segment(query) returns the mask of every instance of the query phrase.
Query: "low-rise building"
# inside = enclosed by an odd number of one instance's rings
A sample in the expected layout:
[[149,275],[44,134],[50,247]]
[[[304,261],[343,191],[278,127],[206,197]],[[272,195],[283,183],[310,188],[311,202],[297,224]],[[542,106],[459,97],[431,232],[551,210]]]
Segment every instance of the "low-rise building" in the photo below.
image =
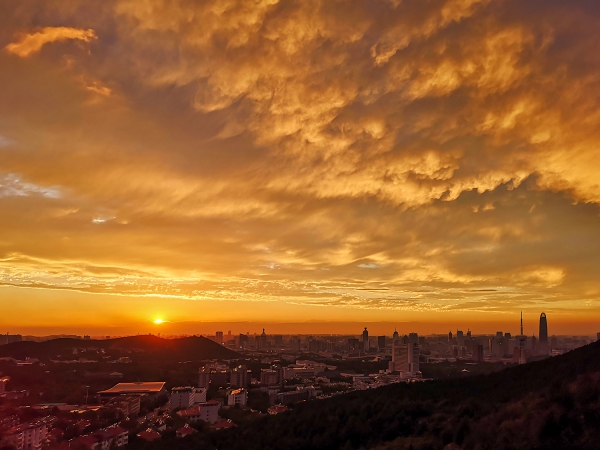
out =
[[267,413],[270,415],[275,415],[288,411],[288,407],[284,405],[272,405],[274,406],[270,406],[267,410]]
[[147,441],[151,442],[157,440],[161,438],[161,434],[149,428],[148,429],[137,434],[137,438],[138,437]]
[[223,420],[218,422],[213,425],[212,426],[213,429],[218,430],[227,429],[238,426],[229,419],[226,420]]
[[106,404],[108,406],[112,406],[118,409],[126,416],[131,417],[135,417],[139,414],[141,405],[141,397],[138,395],[124,395],[111,398]]
[[197,432],[198,431],[191,427],[187,424],[184,425],[184,426],[176,430],[176,437],[178,438],[182,438],[193,434]]
[[97,392],[102,399],[109,399],[116,396],[127,395],[147,395],[151,397],[155,397],[163,393],[166,393],[165,387],[165,382],[135,382],[131,383],[119,383],[107,390]]
[[187,409],[180,410],[177,414],[183,418],[187,420],[192,422],[201,420],[212,424],[216,423],[219,419],[218,412],[220,407],[220,403],[214,400],[209,401]]

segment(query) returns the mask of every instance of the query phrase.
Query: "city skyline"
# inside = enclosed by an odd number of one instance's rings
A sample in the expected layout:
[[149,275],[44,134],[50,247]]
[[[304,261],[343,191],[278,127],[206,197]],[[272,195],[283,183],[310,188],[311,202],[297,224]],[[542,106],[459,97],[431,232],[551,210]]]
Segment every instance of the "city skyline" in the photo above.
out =
[[492,336],[500,332],[516,336],[535,337],[547,345],[549,336],[598,336],[597,328],[581,329],[571,333],[569,329],[551,327],[549,334],[546,313],[542,312],[535,320],[529,316],[525,323],[521,312],[519,326],[509,322],[497,323],[495,328],[489,323],[482,327],[472,324],[455,325],[454,328],[448,327],[444,330],[441,324],[374,322],[337,323],[313,321],[308,323],[255,323],[246,322],[230,323],[172,323],[166,320],[158,319],[145,323],[146,328],[139,326],[137,332],[131,333],[124,329],[112,328],[99,329],[82,327],[67,329],[63,327],[57,328],[24,329],[25,332],[6,332],[1,335],[36,335],[41,337],[64,334],[92,336],[98,338],[128,336],[149,334],[166,337],[192,336],[197,335],[222,337],[226,332],[229,337],[244,334],[255,336],[266,332],[268,326],[268,335],[299,335],[303,336],[318,335],[349,335],[364,336],[366,332],[371,338],[375,336],[409,335],[415,333],[424,336],[443,336],[449,333],[467,333],[474,336]]
[[0,5],[0,246],[0,331],[29,334],[201,333],[206,324],[251,324],[255,328],[330,330],[346,333],[369,324],[396,324],[424,334],[470,327],[475,331],[518,330],[517,314],[523,310],[526,335],[535,334],[534,316],[547,312],[551,334],[595,334],[600,326],[600,119],[597,94],[600,90],[599,9],[593,2],[456,0],[416,1],[257,1],[250,8],[244,1],[128,0],[50,2],[8,0]]

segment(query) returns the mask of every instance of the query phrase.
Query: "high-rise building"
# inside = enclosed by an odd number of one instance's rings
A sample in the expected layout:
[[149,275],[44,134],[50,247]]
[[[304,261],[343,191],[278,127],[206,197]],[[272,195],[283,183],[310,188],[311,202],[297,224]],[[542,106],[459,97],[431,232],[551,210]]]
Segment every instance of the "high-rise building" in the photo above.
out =
[[[393,334],[393,340],[395,340],[399,338],[399,334],[396,329],[396,327]],[[600,333],[598,333],[599,337],[598,338],[600,341]]]
[[456,333],[457,341],[457,342],[459,346],[463,346],[464,344],[464,335],[463,331],[459,330],[457,330],[457,335]]
[[251,377],[251,373],[244,364],[236,367],[231,371],[230,386],[233,387],[246,388],[250,385]]
[[369,337],[367,327],[364,327],[364,330],[362,334],[362,341],[365,352],[369,350]]
[[404,376],[409,377],[414,376],[419,370],[419,345],[410,343],[406,344],[403,344],[395,340],[392,346],[392,359],[390,366],[391,371],[395,371],[402,372]]
[[262,334],[256,339],[257,349],[266,349],[267,345],[267,336],[265,332],[265,328],[262,329]]
[[525,364],[526,362],[525,348],[526,336],[524,335],[523,328],[523,322],[522,311],[521,314],[520,335],[518,336],[519,344],[518,364]]
[[546,314],[543,311],[540,316],[539,329],[539,342],[538,346],[540,354],[549,354],[548,330]]
[[290,347],[292,351],[299,352],[301,348],[301,341],[300,337],[294,336],[290,339]]
[[453,335],[451,331],[448,334],[448,342],[451,343],[452,341]]
[[386,336],[378,336],[377,343],[378,341],[378,346],[379,350],[381,350],[385,349],[386,343]]
[[414,344],[418,344],[419,342],[419,337],[417,333],[409,333],[408,340],[409,343]]
[[223,344],[223,332],[221,331],[217,331],[216,334],[216,342],[219,344]]
[[478,362],[482,362],[484,359],[484,349],[483,345],[480,344],[474,345],[473,356],[474,361]]

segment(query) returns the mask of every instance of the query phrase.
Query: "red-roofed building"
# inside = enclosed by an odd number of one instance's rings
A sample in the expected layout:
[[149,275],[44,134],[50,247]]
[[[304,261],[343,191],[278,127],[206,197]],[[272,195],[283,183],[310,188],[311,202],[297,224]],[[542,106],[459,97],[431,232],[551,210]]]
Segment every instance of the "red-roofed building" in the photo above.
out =
[[273,405],[267,409],[267,413],[270,415],[275,415],[288,411],[288,407],[284,405]]
[[150,442],[161,438],[161,434],[149,428],[148,429],[137,434],[137,438],[138,437],[145,440]]
[[216,430],[228,429],[234,427],[238,426],[229,419],[226,420],[223,420],[219,422],[212,425],[212,428]]
[[176,431],[176,437],[178,438],[182,438],[189,435],[196,433],[198,431],[193,428],[187,424],[177,430]]
[[216,401],[212,400],[207,402],[201,403],[197,406],[190,408],[178,411],[177,414],[183,418],[190,421],[197,421],[201,420],[212,424],[216,423],[219,419],[218,412],[220,408],[220,403]]
[[95,436],[87,435],[85,436],[81,436],[70,440],[69,445],[71,448],[76,447],[82,447],[87,448],[91,450],[100,450],[100,444]]
[[128,444],[128,431],[119,426],[113,426],[105,429],[109,433],[110,433],[116,446],[120,447]]

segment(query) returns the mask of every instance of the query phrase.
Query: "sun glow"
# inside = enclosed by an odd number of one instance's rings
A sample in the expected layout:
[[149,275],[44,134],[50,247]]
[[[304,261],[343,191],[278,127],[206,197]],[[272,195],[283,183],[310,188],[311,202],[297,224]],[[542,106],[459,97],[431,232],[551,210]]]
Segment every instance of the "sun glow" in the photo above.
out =
[[160,318],[158,318],[154,320],[155,325],[156,324],[160,324],[164,323],[164,320]]

